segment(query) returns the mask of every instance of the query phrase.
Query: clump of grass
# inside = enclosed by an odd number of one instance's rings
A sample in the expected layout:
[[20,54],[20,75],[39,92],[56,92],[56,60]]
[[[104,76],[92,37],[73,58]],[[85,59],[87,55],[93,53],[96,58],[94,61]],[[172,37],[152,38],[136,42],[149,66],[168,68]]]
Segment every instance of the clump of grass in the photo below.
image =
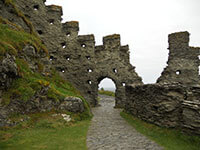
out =
[[187,135],[183,133],[180,131],[173,129],[162,128],[151,124],[149,124],[136,118],[131,115],[124,112],[121,112],[121,116],[131,125],[139,132],[143,134],[149,138],[153,140],[165,148],[165,150],[199,150],[200,146],[200,138],[199,136],[195,136]]
[[105,95],[115,97],[115,93],[114,92],[105,90],[103,88],[99,90],[98,93],[102,95]]

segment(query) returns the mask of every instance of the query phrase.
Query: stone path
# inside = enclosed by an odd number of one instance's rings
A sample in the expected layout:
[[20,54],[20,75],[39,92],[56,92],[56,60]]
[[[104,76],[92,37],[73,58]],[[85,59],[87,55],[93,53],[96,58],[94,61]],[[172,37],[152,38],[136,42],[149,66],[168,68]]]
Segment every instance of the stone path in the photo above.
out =
[[114,98],[108,96],[100,95],[101,100],[100,101],[100,106],[92,109],[94,116],[90,125],[87,137],[87,142],[88,150],[163,150],[163,148],[162,148],[155,143],[151,141],[144,136],[139,133],[123,119],[120,115],[120,109],[114,109]]

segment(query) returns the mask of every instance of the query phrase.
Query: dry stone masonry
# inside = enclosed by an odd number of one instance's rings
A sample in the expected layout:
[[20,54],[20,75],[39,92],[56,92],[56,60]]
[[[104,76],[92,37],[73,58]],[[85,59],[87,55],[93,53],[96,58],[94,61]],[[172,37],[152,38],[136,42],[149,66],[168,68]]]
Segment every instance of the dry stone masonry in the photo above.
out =
[[200,134],[200,94],[199,65],[200,59],[199,61],[200,48],[190,47],[189,44],[189,32],[180,32],[178,33],[174,33],[169,35],[169,55],[168,66],[164,70],[160,78],[158,79],[156,84],[138,85],[139,86],[131,85],[126,86],[126,93],[127,99],[125,109],[127,111],[141,119],[160,126],[183,129],[183,130],[198,134]]
[[169,58],[167,63],[168,65],[164,70],[162,73],[161,77],[157,80],[157,83],[173,83],[175,82],[186,85],[200,85],[199,70],[200,61],[198,56],[200,56],[200,48],[196,47],[190,47],[189,44],[189,33],[187,32],[180,32],[178,33],[174,33],[169,35]]
[[[135,71],[135,67],[132,66],[129,61],[129,49],[128,45],[124,46],[120,45],[120,35],[116,34],[107,36],[103,38],[103,45],[99,46],[95,46],[95,40],[94,35],[79,35],[79,23],[75,21],[61,23],[62,19],[62,7],[53,5],[49,6],[45,6],[45,0],[15,0],[16,7],[31,21],[38,35],[49,50],[49,60],[45,61],[47,66],[53,65],[62,76],[73,84],[78,89],[91,105],[96,106],[97,102],[98,84],[106,77],[112,79],[116,86],[116,107],[123,107],[135,116],[147,121],[161,126],[181,128],[194,133],[200,134],[200,95],[199,62],[200,48],[189,47],[189,32],[184,32],[174,33],[169,35],[169,56],[168,65],[164,70],[158,79],[156,84],[147,85],[143,85],[142,80]],[[26,22],[14,13],[12,6],[6,5],[0,0],[0,16],[20,26],[28,32],[31,32]],[[6,67],[0,64],[0,76],[1,80],[0,85],[9,83],[13,80],[10,76],[1,74],[2,70]],[[16,76],[15,69],[15,64],[12,63],[12,59],[8,56],[10,62],[5,65],[12,67],[13,76]],[[66,107],[63,103],[62,108]]]

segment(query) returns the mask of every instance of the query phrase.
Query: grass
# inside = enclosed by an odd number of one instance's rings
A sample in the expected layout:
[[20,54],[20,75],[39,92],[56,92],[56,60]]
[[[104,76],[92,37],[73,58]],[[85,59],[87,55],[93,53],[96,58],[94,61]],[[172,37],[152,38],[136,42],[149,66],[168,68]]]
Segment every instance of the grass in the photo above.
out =
[[121,112],[121,116],[131,125],[139,132],[146,136],[160,145],[166,149],[164,150],[199,150],[200,148],[200,137],[198,136],[193,136],[187,135],[183,133],[180,131],[172,129],[163,128],[150,124],[147,123],[136,118],[131,115],[124,112]]
[[111,91],[103,90],[105,89],[100,89],[98,92],[99,94],[104,95],[115,97],[115,93]]
[[[66,123],[60,115],[56,116],[51,116],[56,112],[50,112],[48,113],[41,113],[33,114],[29,115],[30,119],[24,122],[13,128],[5,128],[0,130],[0,150],[25,150],[29,149],[34,150],[38,150],[42,149],[49,150],[87,150],[86,143],[86,137],[89,125],[90,125],[90,119],[86,119],[81,121],[76,121],[79,120],[76,116],[71,115],[73,121]],[[18,116],[18,119],[22,118],[22,116]]]
[[[48,54],[48,50],[46,48],[42,43],[40,39],[31,34],[25,32],[21,30],[13,29],[7,24],[0,23],[0,54],[2,57],[6,53],[17,55],[19,51],[20,52],[23,49],[25,45],[31,45],[35,47],[38,52],[40,51],[44,51],[47,55]],[[8,24],[8,21],[7,22]]]

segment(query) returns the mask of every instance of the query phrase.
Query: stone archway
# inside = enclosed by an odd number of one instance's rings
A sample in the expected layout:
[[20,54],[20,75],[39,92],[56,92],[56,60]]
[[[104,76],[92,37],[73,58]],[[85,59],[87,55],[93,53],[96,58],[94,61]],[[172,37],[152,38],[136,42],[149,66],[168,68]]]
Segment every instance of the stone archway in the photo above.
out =
[[96,78],[95,87],[94,91],[90,94],[94,96],[94,104],[97,105],[98,103],[98,87],[101,81],[105,79],[106,78],[108,78],[112,80],[115,85],[116,88],[115,93],[115,108],[120,108],[124,107],[125,102],[126,98],[125,93],[125,85],[128,84],[127,80],[122,78],[118,78],[117,76],[107,75],[101,75]]

